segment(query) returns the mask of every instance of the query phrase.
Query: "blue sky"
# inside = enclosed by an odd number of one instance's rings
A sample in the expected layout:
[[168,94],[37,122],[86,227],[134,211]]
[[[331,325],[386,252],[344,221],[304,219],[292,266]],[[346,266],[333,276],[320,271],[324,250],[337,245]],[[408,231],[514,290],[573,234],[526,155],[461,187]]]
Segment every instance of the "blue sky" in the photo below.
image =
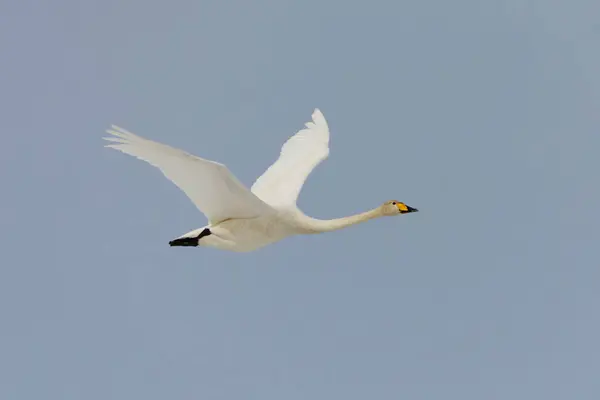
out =
[[[0,151],[2,250],[0,257],[0,397],[4,399],[394,399],[597,399],[600,395],[599,249],[599,191],[600,66],[599,2],[434,0],[425,2],[266,1],[89,1],[57,0],[0,3],[2,144]],[[168,240],[206,223],[189,199],[150,165],[102,147],[103,131],[113,122],[139,134],[224,163],[248,186],[275,160],[283,142],[305,123],[316,106],[324,112],[331,130],[331,156],[311,174],[298,201],[308,215],[331,218],[363,211],[395,197],[421,210],[418,214],[373,221],[341,232],[288,239],[254,253],[238,254],[209,249],[168,248]]]

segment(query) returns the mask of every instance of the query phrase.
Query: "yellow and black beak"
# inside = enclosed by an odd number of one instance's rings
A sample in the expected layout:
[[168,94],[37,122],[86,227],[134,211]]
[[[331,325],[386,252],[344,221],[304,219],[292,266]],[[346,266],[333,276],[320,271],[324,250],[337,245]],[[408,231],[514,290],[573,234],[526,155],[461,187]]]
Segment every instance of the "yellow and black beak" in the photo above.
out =
[[407,205],[402,203],[398,203],[397,206],[401,214],[411,213],[414,212],[418,212],[418,209],[408,206]]

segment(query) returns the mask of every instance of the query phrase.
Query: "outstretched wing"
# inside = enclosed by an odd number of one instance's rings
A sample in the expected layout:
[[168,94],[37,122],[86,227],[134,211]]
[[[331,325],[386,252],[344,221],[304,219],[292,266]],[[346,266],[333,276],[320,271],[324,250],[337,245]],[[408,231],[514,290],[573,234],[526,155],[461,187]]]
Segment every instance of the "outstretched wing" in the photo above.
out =
[[141,159],[158,168],[170,180],[184,192],[208,219],[212,225],[229,218],[252,218],[274,211],[270,207],[252,193],[222,164],[200,158],[175,148],[140,137],[116,126],[106,131],[114,136],[103,139],[116,143],[106,146]]
[[275,208],[284,208],[295,207],[298,196],[305,181],[310,173],[317,165],[328,157],[329,151],[329,130],[325,118],[319,109],[315,109],[312,115],[313,121],[305,124],[306,128],[299,131],[283,145],[278,160],[268,168],[264,174],[258,178],[250,190],[266,203]]

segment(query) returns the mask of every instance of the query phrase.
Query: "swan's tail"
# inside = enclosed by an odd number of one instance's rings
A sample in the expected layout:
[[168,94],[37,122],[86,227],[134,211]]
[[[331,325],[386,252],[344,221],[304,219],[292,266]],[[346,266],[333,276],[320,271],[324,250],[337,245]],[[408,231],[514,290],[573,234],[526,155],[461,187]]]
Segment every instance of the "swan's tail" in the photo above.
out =
[[189,232],[184,235],[169,242],[169,245],[173,247],[174,246],[197,247],[201,238],[210,235],[212,232],[207,228],[202,228]]

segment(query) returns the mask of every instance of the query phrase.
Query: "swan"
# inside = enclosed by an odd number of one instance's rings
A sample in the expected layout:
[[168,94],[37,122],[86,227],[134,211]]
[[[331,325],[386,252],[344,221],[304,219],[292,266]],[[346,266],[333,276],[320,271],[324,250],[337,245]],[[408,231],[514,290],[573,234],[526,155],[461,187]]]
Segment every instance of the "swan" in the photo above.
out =
[[223,164],[198,157],[178,149],[141,137],[114,125],[107,132],[113,136],[103,138],[111,143],[106,146],[143,160],[156,167],[188,196],[195,205],[208,218],[208,225],[191,231],[170,241],[170,246],[203,246],[238,252],[247,252],[255,250],[293,235],[322,233],[337,230],[383,216],[395,216],[419,211],[400,201],[390,200],[371,210],[351,216],[328,220],[315,219],[304,214],[295,203],[304,182],[313,169],[329,156],[329,129],[325,117],[318,108],[312,113],[312,121],[285,142],[281,149],[279,157],[253,185],[249,190]]

